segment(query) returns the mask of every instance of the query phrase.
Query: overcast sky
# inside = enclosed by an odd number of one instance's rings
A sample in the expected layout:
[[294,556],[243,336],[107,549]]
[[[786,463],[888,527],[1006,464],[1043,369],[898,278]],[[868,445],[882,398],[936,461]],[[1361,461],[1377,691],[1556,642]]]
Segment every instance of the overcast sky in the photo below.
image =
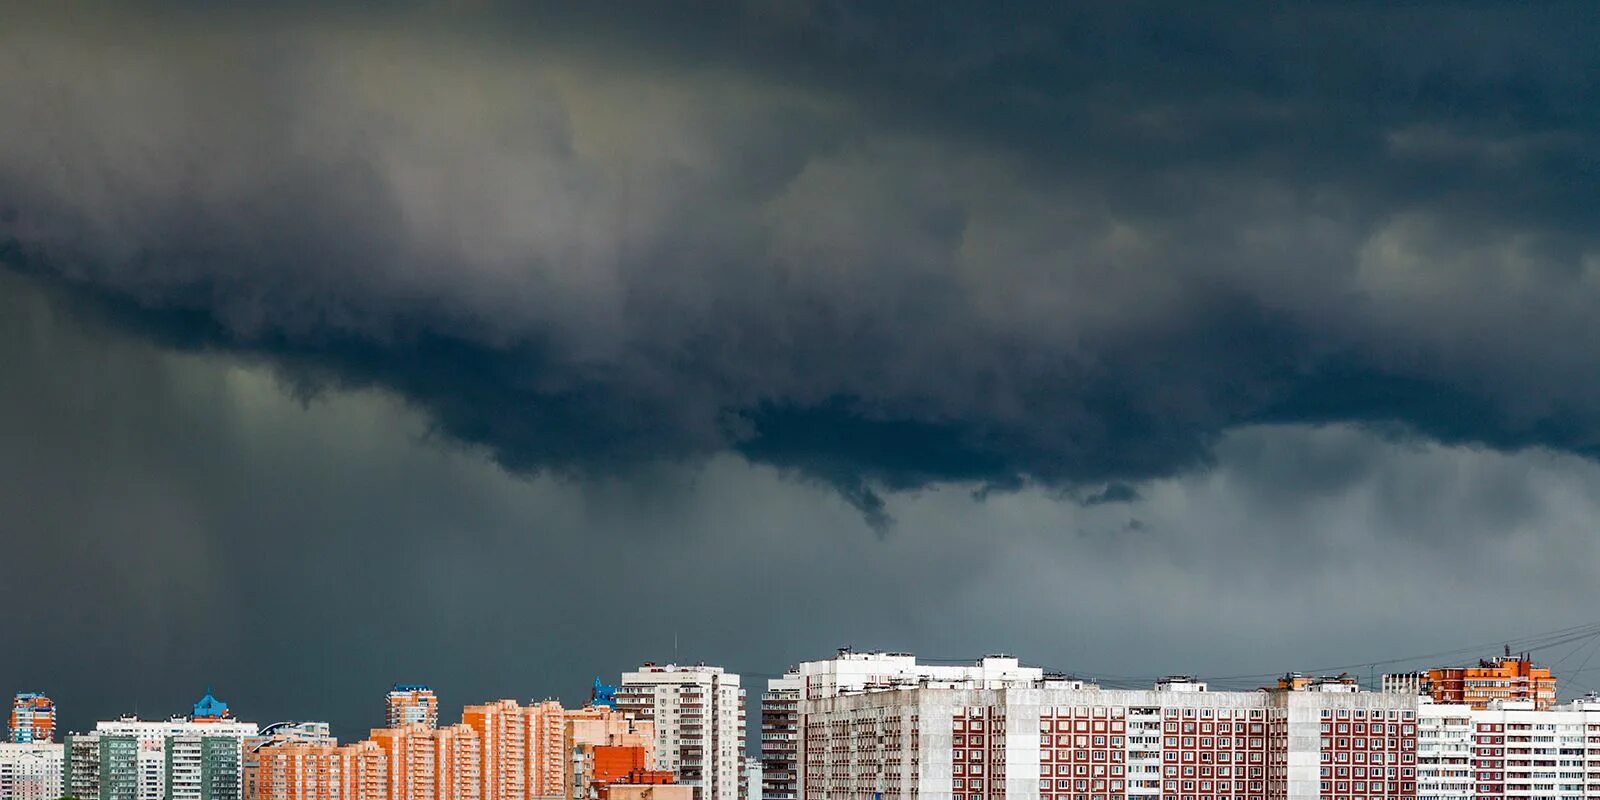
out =
[[[0,22],[0,633],[0,688],[48,691],[71,728],[119,713],[176,714],[210,685],[246,719],[327,718],[346,737],[378,723],[389,682],[430,682],[448,708],[494,697],[584,699],[589,682],[649,660],[711,661],[744,673],[753,692],[787,665],[854,644],[960,659],[1003,650],[1050,668],[1122,679],[1182,671],[1221,676],[1320,668],[1492,642],[1593,620],[1600,574],[1600,324],[1600,9],[1590,3],[1096,4],[859,4],[793,1],[714,4],[462,4],[450,11],[313,5],[228,14],[213,4],[9,9]],[[1599,685],[1585,643],[1547,653],[1572,692]]]

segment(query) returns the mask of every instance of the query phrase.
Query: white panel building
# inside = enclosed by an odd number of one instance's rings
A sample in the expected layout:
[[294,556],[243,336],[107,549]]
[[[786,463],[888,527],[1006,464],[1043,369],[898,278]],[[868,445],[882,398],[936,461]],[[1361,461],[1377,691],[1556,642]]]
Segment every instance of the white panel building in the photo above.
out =
[[656,737],[652,768],[675,772],[680,782],[694,787],[696,800],[739,800],[744,775],[740,765],[744,749],[745,695],[739,676],[717,667],[702,665],[689,666],[644,664],[639,670],[623,673],[617,691],[618,709],[654,721]]
[[763,770],[760,794],[753,796],[765,800],[796,800],[798,781],[799,706],[801,695],[802,680],[797,670],[793,670],[782,676],[769,679],[766,691],[762,695],[760,714],[760,762]]
[[55,800],[63,795],[62,786],[64,745],[57,743],[30,743],[26,744],[0,743],[0,800]]
[[243,742],[259,733],[257,724],[226,719],[198,721],[180,717],[164,721],[154,721],[131,718],[99,722],[90,737],[130,737],[138,744],[134,767],[137,777],[136,800],[212,800],[243,797]]
[[912,653],[858,652],[841,648],[834,659],[801,663],[796,670],[805,699],[820,699],[846,693],[883,690],[913,686],[940,686],[995,689],[1020,685],[1032,685],[1045,677],[1042,669],[1022,666],[1016,658],[1003,655],[987,656],[975,664],[957,665],[920,664]]
[[1546,710],[1534,710],[1532,701],[1498,702],[1480,711],[1461,705],[1422,702],[1419,708],[1418,759],[1418,800],[1468,800],[1472,798],[1536,798],[1540,800],[1573,800],[1600,797],[1600,701],[1589,698]]
[[[1011,665],[991,664],[991,670],[975,669],[967,686],[941,675],[915,684],[906,676],[825,697],[810,685],[801,707],[801,792],[805,800],[1115,800],[1126,798],[1177,800],[1387,800],[1416,796],[1417,697],[1357,691],[1350,681],[1305,681],[1292,691],[1212,692],[1193,679],[1164,679],[1155,690],[1104,690],[1083,681],[1030,675]],[[1361,734],[1334,735],[1341,727]]]

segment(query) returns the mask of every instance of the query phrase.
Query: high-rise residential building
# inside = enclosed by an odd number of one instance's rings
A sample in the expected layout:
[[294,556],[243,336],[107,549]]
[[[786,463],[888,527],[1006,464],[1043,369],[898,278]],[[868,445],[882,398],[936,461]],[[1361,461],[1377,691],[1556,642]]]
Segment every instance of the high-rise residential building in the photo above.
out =
[[[243,793],[246,798],[257,798],[269,789],[262,787],[262,756],[280,748],[295,745],[318,747],[335,747],[337,742],[326,722],[283,721],[261,728],[255,736],[245,738],[243,745]],[[278,759],[273,765],[280,770],[296,763],[317,763],[306,761],[297,762]],[[273,787],[272,791],[280,791],[291,785],[286,778]],[[311,791],[317,784],[311,784],[306,790]]]
[[261,748],[254,756],[247,800],[387,800],[387,762],[378,744],[368,741],[343,746],[291,741],[286,741]]
[[503,700],[479,705],[469,705],[464,708],[462,722],[477,733],[482,756],[480,770],[480,800],[527,800],[530,786],[527,775],[530,761],[527,747],[529,732],[526,710],[512,700]]
[[1537,710],[1547,709],[1556,704],[1557,680],[1548,667],[1534,664],[1527,654],[1512,656],[1508,650],[1504,656],[1478,662],[1477,666],[1436,668],[1420,672],[1384,676],[1383,683],[1386,692],[1418,692],[1428,695],[1437,703],[1467,705],[1477,709],[1485,709],[1494,701],[1531,701]]
[[438,701],[436,695],[428,686],[421,684],[402,684],[396,683],[386,697],[386,726],[396,728],[414,724],[422,724],[430,728],[436,728],[438,720]]
[[653,769],[673,771],[679,783],[695,788],[695,800],[738,800],[743,776],[739,767],[744,747],[745,697],[738,675],[713,666],[656,665],[649,662],[636,671],[623,673],[616,696],[618,709],[654,721],[656,740]]
[[930,800],[1122,800],[1380,800],[1415,798],[1418,697],[1347,690],[1338,680],[1308,682],[1303,689],[1216,693],[1191,678],[1162,681],[1154,690],[1105,690],[1077,679],[1019,678],[997,689],[929,679],[925,684],[863,689],[801,702],[801,791],[808,800],[858,800],[871,797]]
[[371,738],[385,754],[388,765],[388,800],[479,800],[482,755],[476,730],[464,724],[432,729],[420,722],[401,727],[373,729]]
[[778,678],[769,679],[767,689],[762,695],[760,714],[760,765],[762,769],[762,786],[758,796],[764,800],[797,800],[797,765],[799,722],[799,705],[803,683],[799,673],[796,669]]
[[93,733],[69,737],[62,783],[64,788],[77,797],[94,797],[100,800],[240,800],[243,796],[243,742],[258,735],[257,725],[232,719],[226,705],[207,692],[189,717],[179,717],[166,721],[146,721],[131,717],[98,723]]
[[0,743],[0,800],[53,800],[63,796],[62,783],[64,772],[64,745],[56,743],[42,742],[38,743]]
[[545,798],[562,797],[566,795],[571,754],[567,728],[567,718],[570,713],[556,700],[543,700],[524,708],[528,760],[526,770],[529,798]]
[[9,742],[19,744],[53,742],[56,718],[56,710],[53,701],[42,693],[34,692],[20,692],[15,695],[8,722]]
[[388,766],[386,795],[392,800],[435,800],[435,763],[436,752],[432,739],[432,728],[419,722],[403,726],[392,726],[371,731],[370,738],[383,752]]
[[747,758],[744,767],[744,773],[743,796],[749,800],[761,800],[763,789],[763,774],[764,770],[762,762],[755,758]]
[[437,776],[434,796],[438,800],[481,800],[483,754],[477,732],[465,723],[437,729],[433,736],[436,749],[435,761]]
[[[1492,701],[1482,710],[1461,704],[1436,704],[1424,696],[1418,710],[1417,759],[1417,797],[1421,800],[1511,800],[1515,798],[1546,798],[1550,800],[1588,800],[1600,796],[1600,700],[1591,697],[1543,710],[1534,709],[1533,700]],[[1341,791],[1345,771],[1336,769],[1334,791]],[[1334,737],[1346,726],[1336,724]]]
[[100,742],[96,736],[67,735],[63,740],[63,767],[62,788],[65,796],[85,800],[98,800],[100,796],[99,778],[100,752]]

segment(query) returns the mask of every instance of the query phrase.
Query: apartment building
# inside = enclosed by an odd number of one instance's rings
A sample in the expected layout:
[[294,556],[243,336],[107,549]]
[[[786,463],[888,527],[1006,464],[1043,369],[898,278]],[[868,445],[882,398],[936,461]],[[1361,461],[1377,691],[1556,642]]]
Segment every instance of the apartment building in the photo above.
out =
[[1419,708],[1418,765],[1418,800],[1492,800],[1533,797],[1542,800],[1573,800],[1600,797],[1600,699],[1590,697],[1568,704],[1537,710],[1533,701],[1493,701],[1482,710],[1461,704],[1438,704],[1424,701]]
[[799,704],[802,691],[803,681],[798,670],[793,670],[780,677],[769,679],[766,691],[762,695],[760,713],[760,753],[761,781],[759,797],[763,800],[796,800],[798,781]]
[[738,800],[743,776],[740,765],[744,748],[745,694],[738,676],[719,667],[700,665],[688,666],[645,664],[638,670],[622,674],[616,697],[618,709],[654,723],[655,738],[652,769],[671,771],[679,783],[693,788],[695,800]]
[[[1417,696],[1367,692],[1339,679],[1288,681],[1294,688],[1217,693],[1192,678],[1165,679],[1149,690],[1106,690],[1084,681],[1005,670],[1002,678],[978,674],[971,684],[931,679],[913,686],[905,682],[801,701],[801,792],[807,800],[858,800],[877,797],[928,800],[1261,800],[1384,800],[1416,797]],[[990,688],[973,688],[980,679]]]
[[476,731],[481,753],[479,800],[528,800],[530,788],[528,775],[530,764],[528,745],[530,730],[527,717],[532,708],[525,709],[512,700],[502,700],[490,703],[465,706],[461,722]]
[[232,719],[225,704],[208,692],[194,707],[191,716],[153,722],[132,717],[99,722],[92,733],[68,736],[62,784],[73,796],[106,800],[240,800],[243,796],[244,740],[258,736],[257,725]]
[[482,753],[477,733],[472,727],[463,724],[433,729],[422,721],[403,726],[371,730],[370,739],[382,751],[387,762],[387,800],[479,800]]
[[1023,666],[1018,659],[1007,655],[990,655],[972,664],[919,664],[914,654],[876,651],[856,652],[849,648],[840,648],[833,659],[804,662],[791,672],[800,685],[805,699],[820,699],[846,693],[891,689],[904,686],[935,686],[944,685],[983,689],[1030,684],[1045,678],[1043,669]]
[[530,705],[524,709],[528,762],[525,768],[529,798],[546,798],[565,797],[567,792],[571,743],[568,728],[569,716],[580,712],[565,709],[559,701],[548,699]]
[[8,722],[8,741],[15,744],[46,743],[53,742],[56,719],[56,710],[53,701],[42,693],[34,692],[20,692],[15,695]]
[[64,772],[64,745],[57,743],[41,742],[37,743],[0,743],[0,800],[53,800],[63,796],[62,779]]
[[1475,666],[1443,667],[1412,673],[1391,674],[1383,676],[1383,689],[1390,692],[1428,695],[1435,703],[1467,705],[1482,710],[1497,702],[1530,701],[1536,710],[1550,709],[1557,702],[1557,679],[1548,667],[1533,663],[1529,654],[1512,655],[1508,648],[1504,656],[1481,660]]
[[255,753],[247,785],[246,800],[386,800],[387,760],[376,742],[366,741],[344,746],[329,743],[287,742],[264,748]]
[[436,728],[438,720],[438,699],[434,692],[427,685],[398,683],[393,685],[386,697],[386,727],[397,728],[417,724],[421,724],[429,728]]

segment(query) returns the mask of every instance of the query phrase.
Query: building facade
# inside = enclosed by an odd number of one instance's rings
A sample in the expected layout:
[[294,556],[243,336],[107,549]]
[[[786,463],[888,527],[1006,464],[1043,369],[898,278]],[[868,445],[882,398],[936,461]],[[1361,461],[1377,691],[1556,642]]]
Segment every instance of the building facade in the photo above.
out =
[[20,692],[15,695],[8,723],[8,740],[15,744],[48,743],[54,742],[56,711],[53,701],[42,693],[32,692]]
[[64,773],[64,745],[57,743],[0,743],[0,800],[55,800],[63,795],[62,784]]
[[743,779],[741,767],[745,725],[744,695],[739,676],[717,667],[703,665],[689,666],[644,664],[639,670],[623,673],[617,694],[618,709],[653,722],[656,736],[652,769],[673,772],[679,783],[693,788],[695,800],[738,800]]
[[482,782],[481,771],[482,752],[476,730],[463,724],[433,729],[420,722],[404,726],[371,730],[370,739],[384,755],[387,765],[387,800],[479,800]]
[[528,779],[530,760],[527,744],[530,731],[526,710],[511,699],[464,707],[462,722],[477,733],[481,754],[479,800],[527,800],[531,786]]
[[848,648],[841,648],[833,659],[801,663],[791,674],[798,679],[804,699],[820,699],[846,693],[892,689],[898,687],[949,685],[970,688],[1001,688],[1035,683],[1045,677],[1043,669],[1023,666],[1014,656],[989,655],[972,665],[920,664],[912,653],[856,652]]
[[762,695],[760,714],[760,765],[762,769],[761,787],[759,797],[763,800],[795,800],[797,796],[797,765],[799,726],[799,706],[803,681],[797,669],[777,678],[769,679],[767,689]]
[[1359,691],[1336,680],[1313,682],[1298,690],[1211,693],[1203,683],[1187,679],[1164,681],[1153,690],[1103,690],[1083,681],[1045,678],[1033,681],[1019,677],[1004,688],[961,688],[942,681],[841,694],[802,702],[801,791],[807,800],[859,800],[878,797],[929,800],[1389,800],[1417,797],[1417,697]]
[[576,712],[565,710],[557,700],[545,700],[528,706],[524,711],[528,757],[526,772],[530,798],[565,797],[567,789],[571,745],[568,733],[568,716]]
[[1465,705],[1424,702],[1419,709],[1418,768],[1418,800],[1497,800],[1515,798],[1539,798],[1543,800],[1571,800],[1600,797],[1600,701],[1592,697],[1544,710],[1535,709],[1532,701],[1492,701],[1488,708],[1478,709]]
[[438,721],[438,701],[436,695],[428,686],[420,684],[400,684],[396,683],[386,697],[386,727],[397,728],[416,724],[420,724],[436,729]]
[[257,725],[232,719],[227,706],[209,692],[194,705],[192,716],[153,722],[132,717],[97,723],[94,732],[66,737],[61,784],[67,794],[84,799],[111,800],[240,800],[244,795],[244,741],[258,736]]
[[93,733],[70,737],[62,783],[76,797],[81,789],[102,800],[240,800],[243,796],[243,740],[256,734],[255,724],[229,721],[197,722],[182,718],[161,722],[126,719],[99,723]]
[[1554,707],[1557,699],[1557,680],[1548,667],[1534,664],[1528,654],[1511,655],[1508,648],[1504,656],[1479,661],[1476,666],[1443,667],[1417,672],[1384,675],[1382,685],[1384,692],[1427,695],[1436,703],[1467,705],[1480,710],[1489,708],[1492,703],[1530,701],[1537,711]]
[[1490,660],[1482,660],[1476,667],[1448,667],[1428,670],[1423,679],[1424,687],[1436,703],[1465,704],[1477,709],[1487,709],[1492,702],[1528,701],[1533,703],[1535,709],[1548,709],[1555,704],[1557,696],[1557,681],[1549,668],[1534,664],[1528,655],[1514,656],[1507,655]]

